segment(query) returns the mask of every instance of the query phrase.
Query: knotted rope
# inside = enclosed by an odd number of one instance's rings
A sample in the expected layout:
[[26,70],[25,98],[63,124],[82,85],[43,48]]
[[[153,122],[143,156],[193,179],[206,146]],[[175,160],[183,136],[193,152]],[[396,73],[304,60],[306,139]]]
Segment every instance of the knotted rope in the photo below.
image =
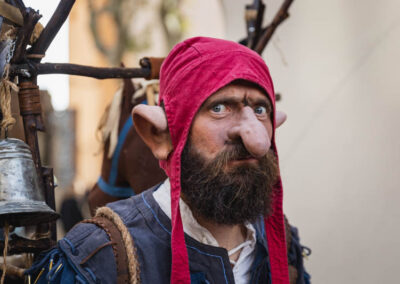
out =
[[10,66],[11,65],[7,64],[4,71],[3,76],[1,79],[0,86],[0,103],[1,111],[3,115],[3,119],[1,122],[0,127],[3,129],[11,129],[15,123],[17,121],[12,117],[11,110],[11,89],[17,92],[19,91],[19,89],[17,85],[13,82],[9,80],[9,70]]
[[107,218],[115,224],[122,235],[123,243],[125,247],[127,253],[128,263],[129,276],[130,284],[140,284],[140,273],[139,264],[136,257],[137,254],[136,249],[133,244],[133,241],[131,235],[119,215],[111,209],[107,207],[99,207],[96,212],[96,216],[103,217]]
[[3,72],[1,75],[0,88],[0,106],[3,118],[0,124],[0,128],[6,130],[12,128],[16,121],[12,116],[11,111],[11,89],[18,92],[19,88],[15,83],[9,80],[9,71],[10,67],[9,63],[13,56],[14,51],[15,47],[15,40],[17,32],[17,29],[11,26],[5,27],[5,31],[0,34],[1,41],[5,42],[8,49],[5,60],[5,64]]
[[9,233],[9,226],[7,222],[8,221],[5,221],[4,230],[4,238],[5,238],[4,242],[3,257],[3,261],[2,270],[3,270],[1,279],[0,283],[3,284],[4,284],[5,276],[6,276],[7,264],[6,262],[8,249]]

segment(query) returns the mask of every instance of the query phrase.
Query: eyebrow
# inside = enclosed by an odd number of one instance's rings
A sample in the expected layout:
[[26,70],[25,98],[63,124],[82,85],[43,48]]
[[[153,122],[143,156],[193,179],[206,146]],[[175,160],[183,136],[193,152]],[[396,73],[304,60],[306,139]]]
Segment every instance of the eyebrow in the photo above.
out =
[[261,105],[266,107],[270,107],[271,108],[272,106],[270,100],[268,98],[264,99],[258,98],[260,99],[256,99],[250,102],[254,105]]
[[230,105],[235,104],[242,103],[245,105],[257,105],[266,107],[270,109],[271,110],[272,109],[272,105],[270,101],[266,96],[265,100],[264,98],[259,98],[251,100],[249,100],[245,97],[246,98],[228,97],[230,98],[222,97],[224,98],[215,99],[205,103],[203,107],[207,108],[213,105],[218,104],[226,104]]
[[232,104],[241,103],[242,101],[242,99],[240,98],[231,97],[227,98],[225,97],[221,97],[223,98],[220,98],[212,100],[212,99],[208,102],[206,102],[205,106],[207,107],[212,105],[219,104]]

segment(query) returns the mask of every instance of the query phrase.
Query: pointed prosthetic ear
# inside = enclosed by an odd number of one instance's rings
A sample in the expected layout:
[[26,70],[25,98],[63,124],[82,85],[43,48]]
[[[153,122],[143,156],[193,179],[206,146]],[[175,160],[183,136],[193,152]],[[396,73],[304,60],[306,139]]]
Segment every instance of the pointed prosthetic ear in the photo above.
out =
[[152,106],[140,104],[133,108],[132,113],[133,121],[137,132],[146,144],[151,150],[156,158],[160,160],[166,160],[169,154],[173,149],[172,143],[169,131],[167,124],[167,119],[164,111],[161,107],[157,106]]
[[280,127],[285,121],[286,121],[287,117],[286,113],[285,113],[281,111],[276,111],[276,128]]

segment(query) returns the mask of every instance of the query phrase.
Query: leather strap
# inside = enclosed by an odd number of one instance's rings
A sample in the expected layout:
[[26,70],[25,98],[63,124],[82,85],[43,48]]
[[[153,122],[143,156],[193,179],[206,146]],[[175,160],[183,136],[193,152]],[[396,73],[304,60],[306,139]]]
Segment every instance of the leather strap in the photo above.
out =
[[148,80],[155,79],[159,79],[159,75],[161,67],[162,64],[165,58],[157,57],[145,57],[140,60],[140,64],[142,67],[146,67],[151,69],[151,72],[149,76],[145,78]]
[[3,1],[0,1],[0,16],[4,17],[9,20],[15,24],[20,25],[18,26],[23,26],[23,17],[19,9]]
[[117,284],[125,284],[129,282],[128,259],[126,249],[123,242],[121,233],[120,232],[115,224],[107,218],[99,216],[97,216],[90,219],[82,221],[84,223],[92,223],[103,229],[107,234],[111,242],[112,247],[116,262],[117,270]]

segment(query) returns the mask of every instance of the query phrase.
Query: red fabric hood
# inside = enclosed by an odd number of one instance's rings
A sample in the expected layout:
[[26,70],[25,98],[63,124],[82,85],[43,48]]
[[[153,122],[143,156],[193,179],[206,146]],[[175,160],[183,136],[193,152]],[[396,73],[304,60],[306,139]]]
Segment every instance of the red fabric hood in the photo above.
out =
[[[215,92],[224,86],[237,79],[243,79],[256,83],[264,89],[272,101],[275,115],[275,97],[273,85],[267,66],[261,57],[256,53],[248,48],[234,42],[212,38],[196,37],[187,40],[175,46],[163,63],[160,74],[160,100],[164,105],[174,150],[166,161],[160,161],[161,166],[166,172],[170,179],[171,185],[171,211],[172,233],[171,239],[172,255],[171,283],[190,283],[189,267],[187,249],[185,244],[183,228],[179,207],[179,202],[181,187],[180,181],[181,169],[181,154],[186,142],[191,125],[195,115],[204,101]],[[265,219],[265,226],[270,258],[272,283],[289,283],[284,223],[282,207],[282,190],[281,181],[279,180],[273,202],[273,215]],[[272,142],[272,147],[276,152],[275,141],[275,121]]]

